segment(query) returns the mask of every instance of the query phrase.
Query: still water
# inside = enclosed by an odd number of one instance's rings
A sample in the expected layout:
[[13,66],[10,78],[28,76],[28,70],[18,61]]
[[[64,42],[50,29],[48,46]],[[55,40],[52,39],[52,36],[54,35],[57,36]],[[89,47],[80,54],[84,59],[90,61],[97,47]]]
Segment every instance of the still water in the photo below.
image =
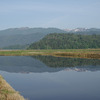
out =
[[22,56],[7,56],[9,57],[4,56],[0,56],[0,73],[11,86],[18,91],[26,98],[30,100],[100,100],[100,60],[89,59],[69,58],[58,57],[46,56],[35,56],[31,57],[27,56],[28,57]]

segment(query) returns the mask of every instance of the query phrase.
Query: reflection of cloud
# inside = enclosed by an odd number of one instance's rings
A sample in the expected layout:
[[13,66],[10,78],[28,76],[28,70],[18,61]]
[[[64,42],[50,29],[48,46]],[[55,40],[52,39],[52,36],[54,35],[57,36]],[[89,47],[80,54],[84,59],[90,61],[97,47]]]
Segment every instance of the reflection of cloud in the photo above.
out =
[[90,71],[90,70],[83,68],[67,68],[63,70],[68,71],[72,71],[83,72]]

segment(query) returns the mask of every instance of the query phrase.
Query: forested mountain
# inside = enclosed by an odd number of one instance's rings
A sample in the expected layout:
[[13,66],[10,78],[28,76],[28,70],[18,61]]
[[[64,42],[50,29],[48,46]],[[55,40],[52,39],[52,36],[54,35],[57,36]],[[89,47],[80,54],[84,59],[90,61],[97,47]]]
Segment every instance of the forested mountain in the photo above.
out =
[[67,29],[66,31],[61,29],[55,28],[33,28],[24,27],[20,28],[12,28],[4,30],[1,30],[0,33],[0,48],[7,49],[24,49],[29,45],[32,43],[39,41],[41,39],[48,34],[55,33],[65,33],[69,34],[67,33],[82,34],[88,34],[90,35],[95,34],[99,34],[100,36],[100,29],[92,28],[91,29],[79,28],[72,30],[68,31]]
[[65,33],[66,32],[60,29],[54,28],[31,28],[25,27],[23,28],[12,28],[0,31],[0,48],[7,47],[9,50],[9,48],[15,46],[13,47],[17,46],[16,47],[19,45],[22,46],[20,45],[25,45],[30,44],[39,40],[45,36],[46,35],[50,33],[61,33],[61,32]]
[[39,41],[30,45],[28,49],[76,49],[91,48],[100,48],[100,35],[83,35],[77,34],[79,35],[75,34],[72,34],[58,33],[59,34],[55,33],[53,34],[49,34]]

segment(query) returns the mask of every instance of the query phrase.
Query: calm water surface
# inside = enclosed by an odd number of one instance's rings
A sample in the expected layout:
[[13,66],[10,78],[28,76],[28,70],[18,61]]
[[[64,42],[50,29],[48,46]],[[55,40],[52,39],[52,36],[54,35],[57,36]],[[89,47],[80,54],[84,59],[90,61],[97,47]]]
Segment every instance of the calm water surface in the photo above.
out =
[[1,56],[0,59],[0,73],[11,86],[22,94],[24,97],[29,99],[30,100],[100,100],[100,60],[87,59],[67,58],[63,58],[47,56],[43,56],[25,57],[22,56],[18,57],[14,57],[10,56],[6,57]]

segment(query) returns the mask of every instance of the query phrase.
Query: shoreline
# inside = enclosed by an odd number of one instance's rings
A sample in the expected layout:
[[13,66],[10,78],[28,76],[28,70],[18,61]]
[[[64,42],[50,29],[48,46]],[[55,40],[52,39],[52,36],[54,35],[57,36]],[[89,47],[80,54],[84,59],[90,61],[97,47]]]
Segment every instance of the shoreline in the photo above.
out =
[[24,97],[19,94],[19,92],[15,91],[4,79],[0,74],[0,100],[25,100]]
[[0,56],[34,56],[38,55],[49,56],[64,57],[79,58],[85,58],[96,59],[100,59],[100,49],[52,49],[48,50],[50,49],[45,50],[41,49],[43,50],[0,50]]

